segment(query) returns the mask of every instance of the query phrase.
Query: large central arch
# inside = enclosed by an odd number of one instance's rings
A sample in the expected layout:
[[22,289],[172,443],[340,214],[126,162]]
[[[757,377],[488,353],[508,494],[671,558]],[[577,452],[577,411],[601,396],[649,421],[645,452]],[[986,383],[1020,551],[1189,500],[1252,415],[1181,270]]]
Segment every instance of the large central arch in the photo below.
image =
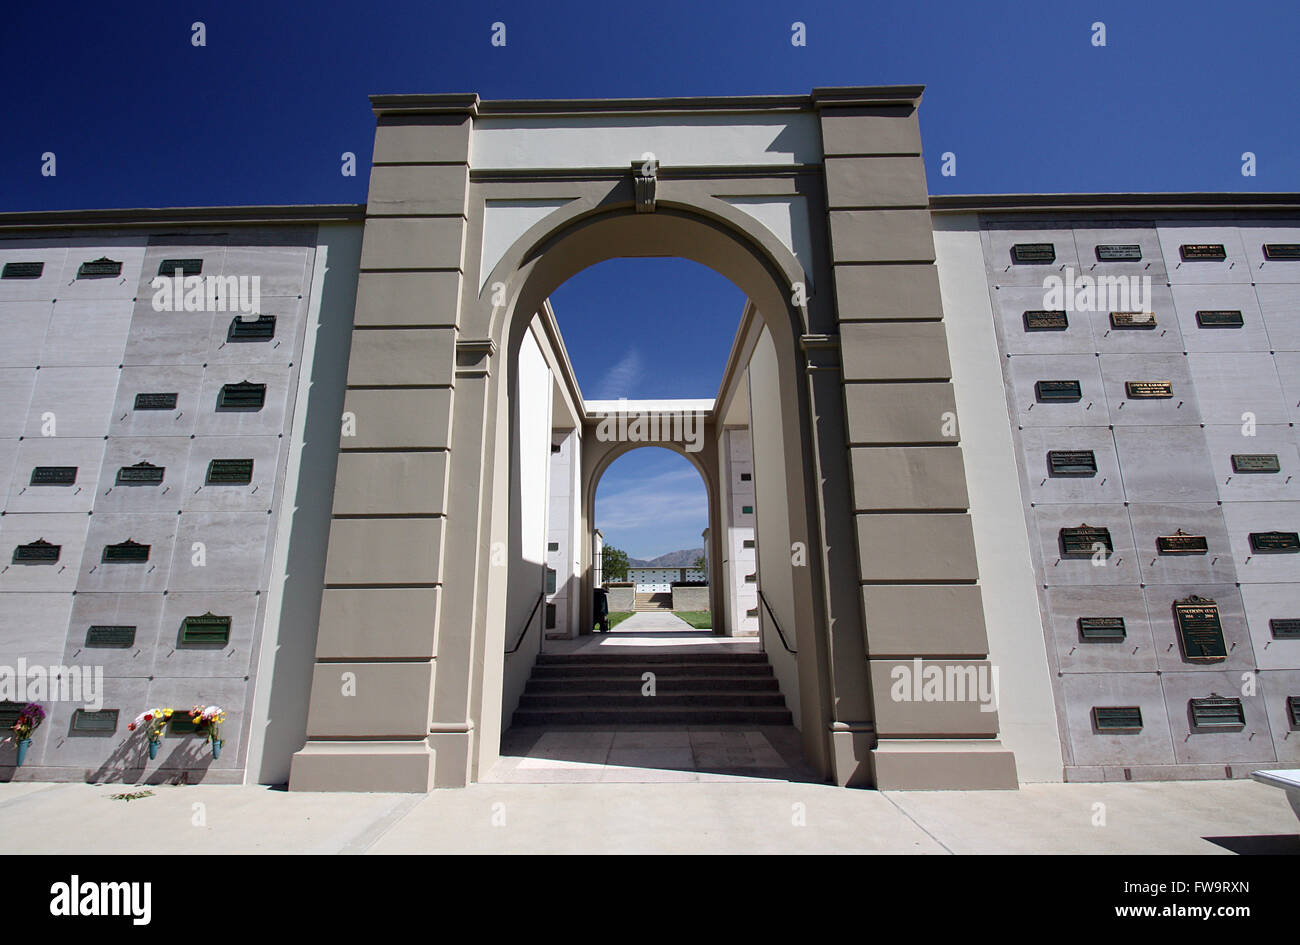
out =
[[[474,95],[373,96],[377,122],[306,744],[294,757],[291,788],[416,791],[467,784],[492,757],[501,725],[499,691],[507,628],[525,615],[511,613],[508,569],[494,562],[510,544],[517,361],[526,331],[559,332],[542,314],[551,291],[582,268],[620,256],[680,256],[705,265],[738,285],[750,300],[736,345],[757,344],[747,322],[764,329],[765,413],[779,417],[779,455],[767,455],[790,493],[781,536],[800,546],[788,616],[797,629],[799,703],[806,759],[837,784],[902,788],[1014,787],[1014,758],[997,740],[998,715],[969,700],[893,699],[889,679],[920,660],[987,673],[988,648],[916,116],[922,89],[911,86],[813,90],[812,95],[664,100],[482,102]],[[730,391],[745,362],[735,348],[721,387]],[[577,386],[564,397],[581,413]]]
[[[604,195],[576,201],[535,224],[508,250],[484,282],[475,324],[491,339],[504,366],[508,391],[505,404],[500,402],[501,384],[491,385],[484,442],[496,444],[485,452],[485,473],[512,462],[515,415],[508,407],[517,397],[515,366],[521,342],[536,312],[553,291],[576,273],[612,258],[647,256],[681,256],[708,267],[734,282],[753,302],[776,343],[780,375],[790,381],[782,387],[780,427],[791,499],[788,505],[789,534],[809,547],[823,546],[816,529],[818,500],[813,442],[799,341],[806,332],[807,312],[792,302],[809,282],[794,255],[753,220],[716,198],[677,196],[671,183],[661,184],[663,196],[652,213],[636,212],[632,180],[614,183]],[[825,644],[825,609],[818,591],[824,576],[814,555],[808,566],[795,570],[794,595],[799,671],[803,745],[807,760],[829,777],[830,674]],[[507,646],[506,634],[525,614],[509,611],[508,569],[492,568],[486,558],[479,563],[488,575],[480,645],[472,664],[482,672],[472,683],[476,716],[492,727],[479,732],[471,777],[495,760],[501,722],[492,709],[499,704],[501,671],[495,667]],[[495,542],[511,547],[510,518],[500,508],[509,489],[494,493],[484,510],[490,550]],[[584,543],[583,572],[590,574],[590,547]],[[454,427],[464,430],[457,410]],[[590,584],[584,581],[584,607]],[[498,435],[503,421],[509,435]]]

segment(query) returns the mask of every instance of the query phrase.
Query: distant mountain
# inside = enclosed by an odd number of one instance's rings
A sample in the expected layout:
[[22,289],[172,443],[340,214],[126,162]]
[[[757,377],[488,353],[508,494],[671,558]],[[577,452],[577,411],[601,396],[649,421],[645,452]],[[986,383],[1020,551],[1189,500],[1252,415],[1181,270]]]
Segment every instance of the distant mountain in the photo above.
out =
[[690,568],[694,567],[696,559],[704,554],[704,548],[696,548],[673,551],[649,560],[633,558],[629,558],[629,567],[661,567],[665,568],[682,567]]

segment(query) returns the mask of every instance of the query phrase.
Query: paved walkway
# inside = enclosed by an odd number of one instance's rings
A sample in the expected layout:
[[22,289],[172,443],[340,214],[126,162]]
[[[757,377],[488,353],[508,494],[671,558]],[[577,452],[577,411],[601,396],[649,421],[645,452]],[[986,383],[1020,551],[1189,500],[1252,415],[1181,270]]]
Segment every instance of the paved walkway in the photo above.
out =
[[486,784],[419,795],[289,793],[260,787],[218,786],[152,787],[153,796],[127,802],[110,798],[124,786],[33,783],[0,784],[0,853],[143,853],[188,854],[300,852],[328,853],[521,852],[723,853],[731,852],[1208,854],[1245,853],[1300,853],[1299,824],[1281,791],[1248,780],[1199,782],[1028,785],[1010,792],[876,792],[781,781],[647,784]]
[[710,630],[696,630],[671,611],[657,612],[636,612],[613,628],[609,634],[598,633],[567,640],[545,640],[542,652],[548,654],[590,653],[599,650],[607,652],[626,652],[625,647],[636,647],[638,653],[688,653],[694,650],[713,652],[757,652],[760,646],[756,637],[741,638],[716,635]]

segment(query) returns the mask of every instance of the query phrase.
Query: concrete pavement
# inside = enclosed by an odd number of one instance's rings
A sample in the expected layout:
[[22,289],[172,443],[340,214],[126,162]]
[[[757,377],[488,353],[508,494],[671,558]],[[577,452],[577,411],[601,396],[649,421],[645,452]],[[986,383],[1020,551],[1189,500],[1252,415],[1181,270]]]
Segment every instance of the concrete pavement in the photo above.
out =
[[[299,852],[305,853],[556,852],[677,853],[805,852],[834,853],[957,853],[1222,854],[1234,852],[1300,853],[1299,824],[1280,791],[1248,780],[1090,784],[1031,784],[1013,792],[881,792],[840,789],[822,784],[756,780],[742,782],[486,784],[419,795],[289,793],[259,786],[136,786],[33,783],[0,784],[0,853],[135,853],[190,854]],[[114,793],[148,789],[154,796],[128,801],[110,799]]]

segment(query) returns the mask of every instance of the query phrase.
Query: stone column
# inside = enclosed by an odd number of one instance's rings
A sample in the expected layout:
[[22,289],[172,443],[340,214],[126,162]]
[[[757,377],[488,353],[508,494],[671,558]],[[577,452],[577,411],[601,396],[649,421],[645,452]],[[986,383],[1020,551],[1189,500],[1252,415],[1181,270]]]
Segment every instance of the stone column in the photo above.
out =
[[921,89],[898,89],[893,99],[855,97],[851,89],[814,92],[822,130],[833,285],[840,337],[846,429],[876,746],[872,752],[872,781],[881,789],[1015,788],[1014,758],[997,740],[997,712],[982,712],[977,701],[895,701],[891,696],[895,666],[914,673],[916,657],[943,668],[953,663],[987,672],[987,645],[935,259],[916,109]]
[[382,96],[372,99],[378,118],[361,260],[306,746],[294,756],[289,786],[295,790],[426,791],[433,785],[435,752],[443,750],[430,735],[436,664],[442,663],[438,628],[444,578],[443,540],[450,521],[447,487],[456,368],[457,318],[462,287],[468,187],[468,154],[474,96],[429,96],[396,110]]

